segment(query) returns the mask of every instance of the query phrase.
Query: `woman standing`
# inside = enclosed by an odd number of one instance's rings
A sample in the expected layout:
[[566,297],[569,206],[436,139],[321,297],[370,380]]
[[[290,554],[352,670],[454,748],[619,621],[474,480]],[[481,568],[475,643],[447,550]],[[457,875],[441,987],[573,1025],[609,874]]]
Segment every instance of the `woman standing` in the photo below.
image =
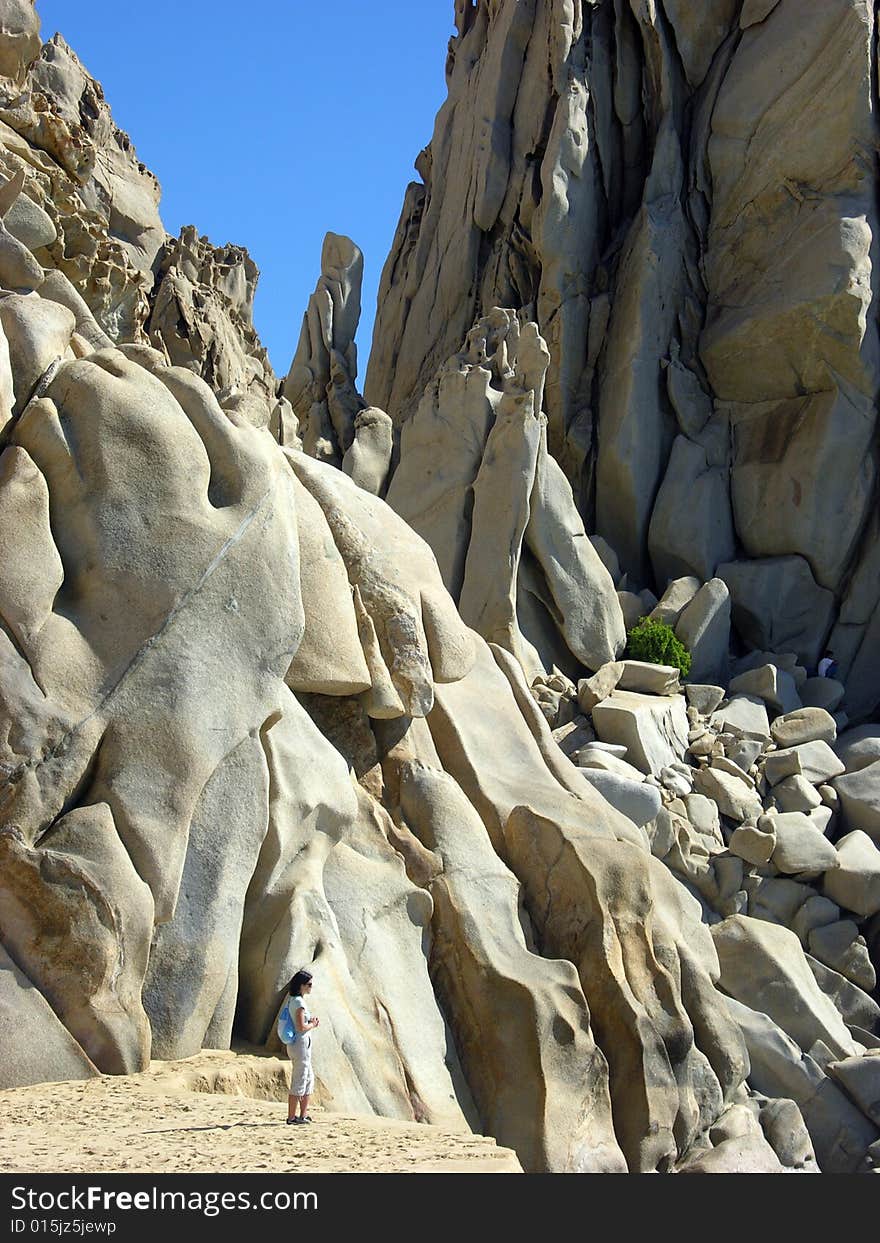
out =
[[314,1089],[314,1075],[311,1062],[311,1037],[309,1033],[319,1025],[319,1019],[312,1017],[306,1005],[306,1000],[312,989],[312,974],[305,970],[296,973],[290,982],[288,1004],[290,1016],[295,1030],[294,1040],[286,1046],[291,1065],[291,1081],[288,1099],[288,1112],[287,1125],[309,1123],[313,1120],[307,1113],[309,1098]]

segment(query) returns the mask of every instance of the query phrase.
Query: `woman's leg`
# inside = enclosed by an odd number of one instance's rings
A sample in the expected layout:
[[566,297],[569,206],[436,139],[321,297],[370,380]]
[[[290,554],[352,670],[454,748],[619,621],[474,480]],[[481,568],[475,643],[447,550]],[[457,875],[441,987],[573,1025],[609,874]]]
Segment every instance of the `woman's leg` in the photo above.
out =
[[297,1116],[297,1109],[302,1098],[289,1094],[288,1097],[288,1122]]
[[309,1093],[298,1098],[300,1105],[300,1117],[306,1117],[308,1105],[310,1097]]

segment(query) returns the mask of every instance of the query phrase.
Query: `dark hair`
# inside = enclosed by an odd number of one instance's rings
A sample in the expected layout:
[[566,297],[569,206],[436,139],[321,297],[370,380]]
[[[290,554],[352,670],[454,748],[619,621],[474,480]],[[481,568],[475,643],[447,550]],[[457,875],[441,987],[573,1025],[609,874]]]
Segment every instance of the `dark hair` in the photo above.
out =
[[301,994],[301,990],[304,985],[312,982],[312,974],[306,970],[301,970],[296,973],[290,982],[288,991],[291,996],[296,996]]

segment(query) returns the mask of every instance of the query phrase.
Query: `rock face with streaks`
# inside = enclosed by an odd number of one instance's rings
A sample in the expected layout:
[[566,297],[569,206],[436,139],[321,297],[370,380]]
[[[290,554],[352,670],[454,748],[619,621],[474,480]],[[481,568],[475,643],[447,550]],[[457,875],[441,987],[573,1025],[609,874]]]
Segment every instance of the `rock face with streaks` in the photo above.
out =
[[382,282],[365,394],[403,429],[415,422],[424,390],[476,321],[497,306],[513,307],[535,322],[550,352],[544,397],[550,451],[570,481],[584,526],[611,544],[630,580],[661,592],[670,578],[692,574],[729,582],[737,631],[748,645],[796,651],[813,664],[829,639],[860,716],[880,703],[880,543],[877,524],[876,398],[880,377],[876,315],[875,14],[869,0],[830,0],[805,12],[797,0],[770,3],[574,0],[459,3],[447,64],[448,95],[407,195]]
[[[818,592],[839,601],[838,585],[807,549],[750,551],[740,527],[714,524],[690,562],[651,511],[673,438],[665,392],[684,438],[701,447],[695,519],[728,492],[734,413],[721,415],[711,366],[722,375],[746,348],[719,310],[696,338],[712,235],[709,102],[719,100],[755,21],[770,30],[776,12],[690,4],[457,3],[451,97],[422,163],[427,186],[412,214],[400,271],[428,271],[435,245],[459,242],[458,192],[450,178],[468,181],[476,233],[462,250],[492,297],[456,295],[461,272],[439,265],[438,302],[454,336],[433,339],[437,315],[416,280],[404,329],[394,281],[386,280],[379,340],[413,336],[373,406],[359,395],[355,351],[361,254],[347,239],[329,235],[291,372],[278,383],[251,323],[256,269],[238,247],[215,248],[190,227],[167,239],[157,216],[157,186],[113,124],[99,88],[60,38],[40,48],[32,5],[0,0],[0,1086],[139,1070],[241,1039],[276,1049],[275,1017],[296,970],[310,965],[322,1024],[314,1048],[323,1099],[333,1108],[488,1132],[514,1148],[527,1171],[835,1171],[876,1166],[877,766],[868,733],[837,739],[844,720],[802,698],[811,616],[788,618],[779,592],[768,637],[802,636],[789,653],[757,652],[728,664],[730,601],[747,616],[758,607],[731,568],[789,559],[815,572]],[[670,669],[620,660],[626,639],[621,596],[690,634],[706,671],[740,687],[686,684]],[[848,288],[828,311],[835,386],[859,385],[847,364]],[[659,603],[638,575],[664,555],[678,579]],[[617,512],[594,543],[584,514]],[[701,160],[679,142],[685,109]],[[788,199],[760,206],[781,229]]]

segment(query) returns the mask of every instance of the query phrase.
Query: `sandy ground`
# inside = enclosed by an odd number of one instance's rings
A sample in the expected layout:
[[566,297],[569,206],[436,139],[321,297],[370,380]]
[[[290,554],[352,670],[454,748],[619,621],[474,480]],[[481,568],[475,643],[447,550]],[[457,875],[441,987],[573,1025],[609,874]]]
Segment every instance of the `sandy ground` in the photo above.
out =
[[423,1125],[370,1117],[347,1116],[309,1107],[315,1122],[305,1126],[285,1126],[288,1064],[278,1059],[237,1054],[204,1052],[193,1059],[169,1063],[155,1062],[145,1074],[127,1077],[104,1076],[87,1081],[36,1085],[0,1093],[0,1172],[261,1173],[324,1172],[521,1172],[516,1155],[487,1138]]

